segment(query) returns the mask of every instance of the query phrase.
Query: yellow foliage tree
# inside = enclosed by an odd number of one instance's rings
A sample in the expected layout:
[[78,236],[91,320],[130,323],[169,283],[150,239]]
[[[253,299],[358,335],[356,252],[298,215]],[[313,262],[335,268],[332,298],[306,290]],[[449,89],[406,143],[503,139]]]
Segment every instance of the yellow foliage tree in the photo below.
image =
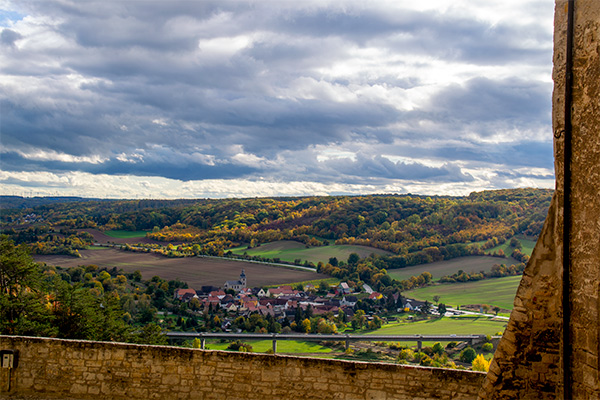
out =
[[490,363],[491,362],[486,360],[482,354],[480,354],[473,360],[472,365],[472,370],[474,371],[478,371],[487,372],[489,369]]

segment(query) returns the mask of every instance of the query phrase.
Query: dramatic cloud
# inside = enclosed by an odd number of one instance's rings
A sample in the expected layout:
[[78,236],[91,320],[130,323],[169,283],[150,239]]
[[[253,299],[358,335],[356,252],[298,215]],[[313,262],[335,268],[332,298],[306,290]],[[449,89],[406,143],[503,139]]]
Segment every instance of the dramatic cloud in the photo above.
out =
[[0,0],[1,193],[8,194],[28,193],[120,197],[204,197],[399,192],[464,194],[474,190],[521,186],[553,187],[550,99],[551,92],[552,4],[542,0],[436,1],[382,1],[366,4],[354,1],[312,1],[292,2],[152,1]]

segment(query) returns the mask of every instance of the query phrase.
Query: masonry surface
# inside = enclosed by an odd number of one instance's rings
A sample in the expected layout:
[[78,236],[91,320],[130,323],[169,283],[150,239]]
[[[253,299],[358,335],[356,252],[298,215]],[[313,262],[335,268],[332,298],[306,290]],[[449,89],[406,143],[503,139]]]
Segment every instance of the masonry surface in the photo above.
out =
[[[564,370],[570,369],[573,381],[567,383],[571,390],[570,399],[600,399],[599,349],[600,345],[600,126],[600,0],[574,0],[572,93],[571,120],[572,125],[571,194],[565,205],[564,179],[566,50],[567,46],[567,0],[557,0],[555,4],[553,119],[556,189],[544,228],[525,271],[516,296],[510,320],[496,352],[487,377],[480,393],[480,399],[564,399]],[[571,277],[568,298],[563,299],[563,236],[565,207],[570,210],[571,218],[569,241],[571,252],[568,262]],[[569,329],[572,352],[564,350],[563,329]],[[563,300],[569,305],[568,317],[569,325],[564,326]]]
[[17,368],[10,370],[10,391],[8,391],[9,369],[0,370],[0,398],[55,399],[261,399],[394,399],[428,400],[433,399],[474,399],[486,374],[477,372],[383,364],[352,362],[246,353],[237,353],[162,346],[151,346],[38,338],[0,336],[0,349],[19,349],[19,363]]

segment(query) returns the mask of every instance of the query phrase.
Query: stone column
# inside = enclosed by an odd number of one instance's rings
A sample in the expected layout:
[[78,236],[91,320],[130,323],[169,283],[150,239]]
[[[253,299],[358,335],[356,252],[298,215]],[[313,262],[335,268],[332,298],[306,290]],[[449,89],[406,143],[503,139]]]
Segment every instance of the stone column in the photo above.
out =
[[[480,399],[563,399],[563,367],[570,367],[572,379],[571,391],[573,399],[600,399],[599,363],[600,333],[600,103],[600,0],[575,0],[573,55],[573,73],[571,186],[571,197],[564,205],[564,146],[565,72],[567,25],[567,0],[556,0],[554,35],[554,67],[553,120],[556,179],[556,189],[544,227],[519,286],[508,326],[501,340],[479,395]],[[563,265],[563,219],[565,205],[571,211],[571,227],[569,237],[571,282],[568,301],[570,305],[569,326],[563,327],[562,289]],[[570,330],[572,351],[568,357],[563,358],[562,328]]]

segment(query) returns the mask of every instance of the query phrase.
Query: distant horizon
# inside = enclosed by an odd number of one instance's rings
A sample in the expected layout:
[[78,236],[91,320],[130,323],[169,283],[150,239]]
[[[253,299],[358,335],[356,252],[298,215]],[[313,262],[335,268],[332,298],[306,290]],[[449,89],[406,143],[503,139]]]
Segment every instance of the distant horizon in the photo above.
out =
[[523,187],[521,188],[508,188],[490,189],[476,190],[464,195],[437,194],[417,193],[388,193],[350,194],[307,195],[284,195],[262,196],[234,197],[194,197],[164,198],[142,197],[133,198],[107,197],[93,197],[79,196],[57,195],[38,195],[28,196],[16,194],[0,194],[0,198],[5,197],[9,197],[25,199],[42,199],[47,198],[66,199],[73,198],[87,200],[120,200],[124,201],[137,200],[167,201],[186,200],[220,200],[235,199],[272,198],[290,197],[293,198],[318,197],[331,197],[346,196],[350,197],[373,196],[407,196],[430,197],[468,197],[470,194],[487,191],[491,191],[528,189],[539,190],[549,190],[554,191],[554,188],[545,188]]

